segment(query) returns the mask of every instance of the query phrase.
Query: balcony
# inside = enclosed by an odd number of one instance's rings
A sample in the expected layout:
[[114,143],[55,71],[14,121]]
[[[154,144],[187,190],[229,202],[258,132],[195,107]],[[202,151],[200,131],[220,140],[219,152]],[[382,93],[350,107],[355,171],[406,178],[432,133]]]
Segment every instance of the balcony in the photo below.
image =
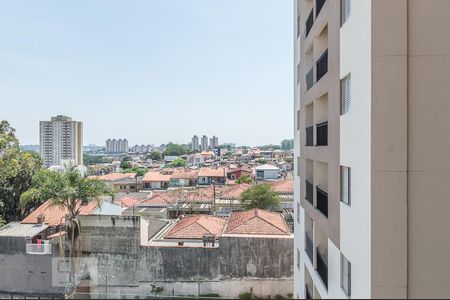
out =
[[312,8],[311,11],[306,21],[306,37],[308,36],[312,28],[314,21],[314,11]]
[[327,261],[324,256],[326,256],[320,253],[319,248],[317,248],[316,255],[317,259],[316,264],[317,265],[316,269],[322,281],[327,289],[328,289],[328,268]]
[[305,251],[311,262],[312,265],[313,263],[313,242],[308,233],[306,233],[305,236]]
[[316,125],[317,142],[317,146],[327,146],[328,144],[328,122],[324,122]]
[[312,206],[313,204],[313,184],[306,180],[305,182],[306,186],[306,193],[305,198]]
[[51,244],[47,243],[43,243],[45,244],[26,244],[26,253],[29,254],[36,255],[40,255],[51,254]]
[[327,49],[316,62],[316,68],[317,72],[316,77],[316,82],[318,82],[328,71],[328,49]]
[[311,68],[309,72],[306,75],[306,84],[307,90],[311,89],[313,87],[314,83],[313,68]]
[[313,146],[313,133],[314,129],[313,129],[314,127],[312,126],[310,126],[306,128],[306,146]]
[[326,192],[317,186],[316,187],[317,204],[317,208],[324,216],[328,217],[328,196],[327,192]]
[[316,19],[319,14],[326,0],[316,0]]

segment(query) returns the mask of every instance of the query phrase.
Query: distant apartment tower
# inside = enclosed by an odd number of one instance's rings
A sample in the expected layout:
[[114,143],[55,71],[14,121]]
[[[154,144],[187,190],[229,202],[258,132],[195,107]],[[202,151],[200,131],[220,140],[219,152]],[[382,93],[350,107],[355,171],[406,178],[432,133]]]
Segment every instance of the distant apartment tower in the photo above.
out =
[[55,165],[62,165],[63,160],[78,165],[83,165],[83,122],[72,121],[70,117],[59,115],[55,117],[51,117],[51,121],[40,121],[40,152],[44,165],[47,167]]
[[214,149],[218,148],[219,144],[218,137],[214,136],[210,139],[210,148]]
[[196,135],[195,134],[192,138],[191,145],[191,149],[194,150],[194,151],[199,149],[199,137]]
[[206,150],[208,149],[208,137],[205,135],[203,135],[201,139],[201,150],[205,151]]
[[450,26],[450,1],[409,0],[295,0],[294,19],[294,58],[296,74],[294,83],[295,139],[295,222],[294,298],[318,299],[331,298],[448,298],[450,294],[450,259],[449,219],[450,145],[448,137],[450,108],[449,101],[450,40],[445,37]]
[[117,139],[119,140],[113,139],[108,139],[106,142],[106,147],[105,149],[106,153],[111,154],[117,154],[128,153],[129,151],[128,140],[126,139]]

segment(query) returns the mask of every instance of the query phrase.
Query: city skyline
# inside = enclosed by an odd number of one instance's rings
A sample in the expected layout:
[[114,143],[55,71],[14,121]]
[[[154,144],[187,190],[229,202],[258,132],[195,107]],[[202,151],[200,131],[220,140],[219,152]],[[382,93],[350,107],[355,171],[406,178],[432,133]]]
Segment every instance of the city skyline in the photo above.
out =
[[188,143],[192,134],[198,132],[210,136],[220,136],[221,140],[250,145],[279,143],[284,138],[292,137],[293,117],[291,104],[293,75],[292,64],[292,3],[273,0],[260,0],[213,2],[201,0],[191,1],[156,1],[137,1],[132,4],[96,2],[91,4],[88,14],[82,4],[6,2],[0,3],[0,35],[4,41],[0,47],[0,98],[13,105],[5,105],[0,112],[0,119],[8,120],[15,129],[21,144],[39,144],[39,120],[45,120],[55,115],[67,115],[84,123],[84,144],[102,144],[110,136],[124,136],[133,144]]

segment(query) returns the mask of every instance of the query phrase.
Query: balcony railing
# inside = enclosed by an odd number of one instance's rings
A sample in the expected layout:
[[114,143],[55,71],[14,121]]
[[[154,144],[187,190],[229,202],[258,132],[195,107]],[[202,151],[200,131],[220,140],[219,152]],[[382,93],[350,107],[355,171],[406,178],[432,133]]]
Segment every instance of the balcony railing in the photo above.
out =
[[309,72],[306,75],[306,84],[307,90],[311,89],[313,87],[314,83],[313,68],[311,68]]
[[317,146],[327,146],[328,144],[328,122],[324,122],[316,125],[317,139]]
[[312,126],[310,126],[306,128],[306,146],[313,146],[313,133],[314,129],[313,129],[314,127]]
[[317,265],[316,269],[320,277],[326,288],[328,288],[328,268],[327,261],[320,252],[319,249],[320,248],[317,248],[316,255],[317,258],[316,267]]
[[309,237],[309,234],[306,233],[305,236],[305,251],[311,262],[312,265],[313,263],[313,248],[314,250],[312,238]]
[[328,217],[328,193],[323,190],[317,186],[316,185],[316,189],[317,195],[316,193],[317,199],[317,209],[326,217]]
[[306,21],[306,37],[308,36],[310,32],[314,22],[314,11],[312,8],[311,11]]
[[312,206],[313,204],[313,184],[306,180],[305,182],[306,184],[306,191],[305,198]]
[[40,255],[51,254],[51,244],[47,243],[43,243],[45,244],[26,244],[26,252],[27,254]]
[[322,189],[317,186],[316,187],[317,205],[317,209],[323,214],[327,217],[328,217],[328,196],[327,192],[323,191]]
[[316,0],[316,17],[318,16],[326,0]]
[[328,71],[328,48],[321,56],[316,63],[316,68],[317,72],[316,77],[316,82],[318,82]]

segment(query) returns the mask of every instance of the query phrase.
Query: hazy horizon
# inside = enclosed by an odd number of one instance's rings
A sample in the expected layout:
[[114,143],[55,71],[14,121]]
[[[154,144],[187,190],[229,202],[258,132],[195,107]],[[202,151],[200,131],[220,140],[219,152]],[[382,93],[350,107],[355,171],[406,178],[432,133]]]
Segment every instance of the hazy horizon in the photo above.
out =
[[2,104],[0,119],[7,119],[15,129],[21,144],[39,144],[39,120],[48,120],[59,113],[84,123],[84,144],[104,145],[107,138],[127,138],[131,145],[139,144],[188,143],[193,135],[219,136],[219,143],[229,142],[244,145],[279,144],[282,139],[292,138],[294,129],[292,108],[293,56],[292,42],[293,30],[293,9],[291,1],[267,0],[235,0],[219,1],[197,0],[160,0],[127,2],[99,0],[86,2],[61,2],[57,1],[35,2],[24,1],[0,2],[0,97]]

